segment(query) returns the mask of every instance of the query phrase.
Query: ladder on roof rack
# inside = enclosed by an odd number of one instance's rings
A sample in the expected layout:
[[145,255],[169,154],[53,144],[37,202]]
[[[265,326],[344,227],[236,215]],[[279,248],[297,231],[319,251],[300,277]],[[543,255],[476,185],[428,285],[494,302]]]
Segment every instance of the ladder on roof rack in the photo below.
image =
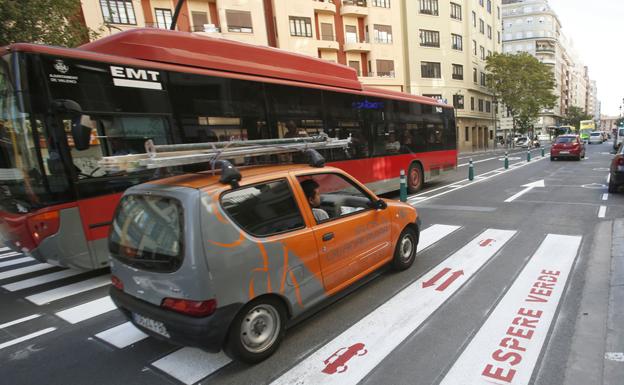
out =
[[142,154],[113,156],[103,157],[98,163],[103,170],[109,172],[117,172],[124,171],[128,172],[159,168],[210,162],[214,163],[220,159],[226,159],[240,157],[248,157],[303,152],[310,150],[339,148],[346,149],[351,142],[351,138],[343,139],[331,138],[325,135],[318,136],[276,139],[246,140],[241,141],[213,142],[167,145],[154,145],[151,139],[145,142],[146,153]]

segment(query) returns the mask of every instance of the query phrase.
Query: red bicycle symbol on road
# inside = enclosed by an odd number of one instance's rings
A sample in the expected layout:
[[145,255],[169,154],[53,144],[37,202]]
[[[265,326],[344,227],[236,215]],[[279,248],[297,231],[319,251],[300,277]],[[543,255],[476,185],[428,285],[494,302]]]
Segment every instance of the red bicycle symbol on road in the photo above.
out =
[[479,246],[484,247],[490,246],[493,245],[494,242],[496,242],[495,239],[488,238],[488,239],[483,240],[479,242]]
[[368,352],[363,343],[357,343],[347,348],[341,348],[334,353],[328,358],[323,363],[327,366],[321,372],[328,374],[343,373],[348,369],[347,362],[356,356],[363,356]]

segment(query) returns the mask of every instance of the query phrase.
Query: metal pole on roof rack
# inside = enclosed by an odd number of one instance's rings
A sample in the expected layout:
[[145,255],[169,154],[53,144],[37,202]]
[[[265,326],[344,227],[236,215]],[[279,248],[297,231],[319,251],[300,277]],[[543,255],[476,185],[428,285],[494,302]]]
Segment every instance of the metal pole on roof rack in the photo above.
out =
[[170,28],[170,30],[175,30],[176,24],[177,24],[177,20],[183,4],[185,0],[178,0],[176,5]]
[[154,145],[151,151],[157,152],[187,151],[209,149],[228,148],[242,146],[248,148],[254,145],[281,145],[305,143],[316,143],[327,142],[331,140],[327,135],[320,135],[318,136],[302,137],[275,139],[242,140],[236,141],[209,142],[201,143],[172,144],[164,145]]

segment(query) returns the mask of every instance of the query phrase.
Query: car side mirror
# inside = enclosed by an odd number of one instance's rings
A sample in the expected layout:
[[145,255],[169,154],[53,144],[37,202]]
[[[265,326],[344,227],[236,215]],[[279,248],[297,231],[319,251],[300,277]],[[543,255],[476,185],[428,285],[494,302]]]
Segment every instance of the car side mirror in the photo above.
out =
[[377,210],[383,210],[387,208],[387,203],[382,199],[378,199],[378,200],[374,202],[373,207],[374,208]]

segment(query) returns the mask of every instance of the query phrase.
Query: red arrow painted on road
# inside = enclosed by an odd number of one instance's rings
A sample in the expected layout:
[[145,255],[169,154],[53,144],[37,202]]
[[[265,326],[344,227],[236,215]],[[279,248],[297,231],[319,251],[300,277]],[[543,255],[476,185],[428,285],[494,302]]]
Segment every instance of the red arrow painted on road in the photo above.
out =
[[479,246],[484,247],[489,246],[487,245],[492,245],[495,241],[494,239],[488,238],[489,239],[482,240],[479,244]]
[[422,287],[425,288],[430,287],[435,285],[437,281],[447,274],[447,273],[451,271],[451,268],[444,268],[432,278],[422,283]]
[[459,270],[452,273],[451,277],[450,277],[443,283],[438,287],[434,290],[440,291],[444,291],[447,288],[458,278],[462,275],[464,274],[463,270]]

